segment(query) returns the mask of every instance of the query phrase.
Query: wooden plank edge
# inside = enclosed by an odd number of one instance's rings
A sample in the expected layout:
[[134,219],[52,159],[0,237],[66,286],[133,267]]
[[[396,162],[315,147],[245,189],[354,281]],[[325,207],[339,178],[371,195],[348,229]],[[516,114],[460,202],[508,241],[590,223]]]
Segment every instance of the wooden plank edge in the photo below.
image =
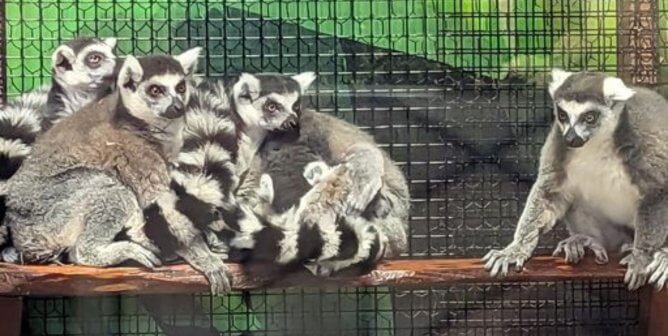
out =
[[0,334],[8,336],[17,336],[22,335],[21,330],[23,306],[23,297],[0,297],[0,323],[1,329]]
[[[268,268],[266,272],[249,272],[236,264],[229,264],[233,277],[233,288],[239,290],[263,288],[370,286],[384,286],[421,288],[462,283],[531,282],[595,279],[622,279],[625,269],[618,264],[618,260],[611,260],[607,265],[596,265],[591,258],[587,258],[577,265],[569,265],[562,258],[548,257],[536,257],[531,259],[520,273],[513,271],[504,278],[491,278],[479,259],[441,259],[397,260],[385,261],[370,273],[360,276],[338,276],[329,278],[315,277],[304,271],[288,274],[277,279],[275,270]],[[132,267],[98,268],[66,265],[20,265],[0,263],[0,295],[93,295],[123,293],[132,294],[194,293],[208,291],[208,283],[202,275],[187,265],[177,265],[161,267],[154,270]]]

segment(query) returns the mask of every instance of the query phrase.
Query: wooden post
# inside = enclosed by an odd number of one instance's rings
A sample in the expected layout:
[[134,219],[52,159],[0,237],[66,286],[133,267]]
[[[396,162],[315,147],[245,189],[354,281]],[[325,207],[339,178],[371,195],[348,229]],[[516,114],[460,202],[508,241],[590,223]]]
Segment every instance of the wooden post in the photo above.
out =
[[[21,335],[21,329],[23,301],[21,297],[0,297],[0,328],[3,335],[16,336]],[[6,101],[6,29],[5,0],[0,0],[0,104],[4,105]]]
[[668,308],[668,293],[665,289],[661,291],[655,290],[653,286],[645,286],[641,295],[640,318],[640,326],[639,335],[656,336],[663,336],[668,335],[668,321],[665,317],[666,311]]
[[617,53],[618,57],[617,62],[618,75],[627,83],[637,85],[651,86],[657,84],[658,80],[659,64],[658,43],[659,39],[658,14],[658,0],[619,0],[617,10]]
[[7,55],[6,40],[6,17],[5,2],[4,0],[0,0],[0,104],[5,105],[7,98],[7,79],[6,70],[7,65],[6,60]]
[[[618,57],[617,62],[618,76],[630,85],[654,86],[658,83],[659,75],[659,49],[658,0],[619,0],[618,4],[617,23],[617,51]],[[649,286],[643,289],[640,311],[640,335],[657,336],[668,335],[668,322],[664,319],[665,311],[668,307],[668,294],[665,290],[660,292]]]
[[22,305],[23,301],[22,297],[0,297],[0,332],[2,335],[13,336],[17,336],[21,335],[22,311],[23,306]]

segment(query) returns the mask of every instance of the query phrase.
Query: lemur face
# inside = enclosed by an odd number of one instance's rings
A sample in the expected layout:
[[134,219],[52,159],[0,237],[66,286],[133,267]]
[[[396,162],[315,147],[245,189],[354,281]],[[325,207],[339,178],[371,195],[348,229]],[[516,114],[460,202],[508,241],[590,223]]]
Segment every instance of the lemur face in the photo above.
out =
[[193,48],[177,56],[157,55],[146,56],[137,59],[132,56],[127,57],[119,73],[117,84],[124,104],[137,117],[149,123],[180,118],[184,116],[191,89],[191,77],[194,71],[201,48]]
[[101,40],[94,38],[77,38],[58,47],[52,55],[52,65],[55,79],[63,85],[74,89],[88,91],[108,87],[112,84],[115,73],[117,60],[113,50],[116,44],[116,38],[108,38]]
[[635,92],[626,86],[620,79],[600,73],[579,72],[575,73],[555,69],[552,73],[552,81],[549,86],[549,90],[554,102],[554,112],[555,120],[560,130],[565,144],[572,148],[578,148],[583,146],[598,135],[604,137],[611,134],[618,122],[621,109],[617,108],[619,104],[631,98]]
[[301,112],[303,95],[315,79],[315,74],[311,72],[307,72],[292,76],[277,74],[262,74],[252,75],[244,73],[234,85],[232,91],[232,99],[235,105],[237,112],[245,124],[250,127],[258,127],[267,131],[284,130],[294,128],[298,125],[298,119]]

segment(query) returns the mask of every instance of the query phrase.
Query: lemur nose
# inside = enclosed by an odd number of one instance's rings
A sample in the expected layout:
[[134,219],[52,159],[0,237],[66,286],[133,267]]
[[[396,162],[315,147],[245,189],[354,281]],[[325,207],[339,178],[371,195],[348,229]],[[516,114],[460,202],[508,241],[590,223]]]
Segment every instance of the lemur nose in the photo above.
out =
[[184,113],[185,111],[185,107],[183,103],[179,100],[174,100],[171,105],[167,108],[164,115],[166,118],[173,119],[181,117]]
[[566,134],[564,139],[569,147],[576,148],[584,146],[585,140],[581,137],[571,128]]

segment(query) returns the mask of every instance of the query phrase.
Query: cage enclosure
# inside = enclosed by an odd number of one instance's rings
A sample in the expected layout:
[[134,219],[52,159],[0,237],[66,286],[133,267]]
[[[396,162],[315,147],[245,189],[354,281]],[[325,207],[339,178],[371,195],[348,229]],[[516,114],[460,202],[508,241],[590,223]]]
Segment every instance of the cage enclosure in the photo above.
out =
[[[471,260],[510,242],[529,189],[535,178],[539,152],[552,120],[552,103],[546,91],[546,80],[552,68],[601,71],[617,75],[632,84],[649,85],[661,91],[668,74],[665,59],[668,0],[495,0],[320,0],[3,0],[2,98],[10,99],[50,81],[50,54],[59,43],[76,36],[118,37],[117,54],[176,53],[196,45],[205,48],[198,70],[209,78],[222,78],[242,72],[317,72],[318,78],[309,95],[309,106],[352,122],[372,134],[409,177],[411,194],[410,245],[401,265],[420,267],[451,261]],[[379,282],[338,282],[340,288],[315,289],[292,282],[293,288],[253,290],[248,298],[236,293],[221,298],[202,294],[76,296],[31,296],[0,299],[22,301],[22,334],[30,335],[388,335],[640,335],[647,332],[647,303],[638,292],[627,292],[615,265],[597,268],[562,279],[551,260],[544,259],[547,275],[530,277],[521,282],[499,282],[482,275],[468,280],[412,282],[410,288]],[[550,255],[565,229],[559,228],[541,241],[535,255]]]

